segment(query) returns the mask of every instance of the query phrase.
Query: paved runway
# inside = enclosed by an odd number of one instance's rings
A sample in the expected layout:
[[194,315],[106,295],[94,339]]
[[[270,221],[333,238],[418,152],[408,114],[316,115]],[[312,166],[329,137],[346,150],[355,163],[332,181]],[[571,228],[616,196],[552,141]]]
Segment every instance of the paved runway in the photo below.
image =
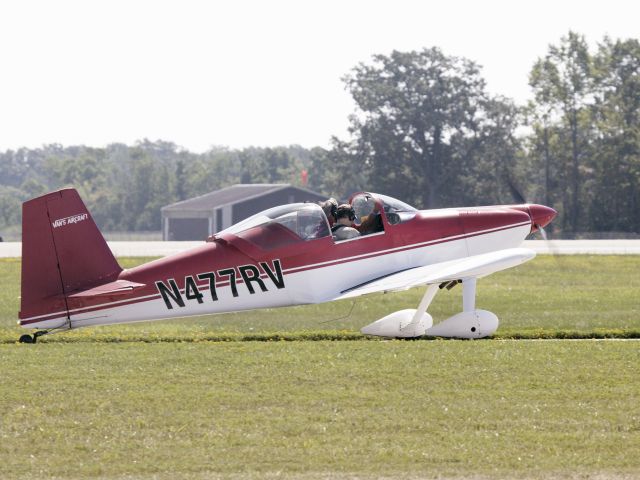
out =
[[[528,240],[523,243],[524,247],[531,248],[539,254],[555,254],[560,255],[583,254],[601,254],[636,255],[640,254],[640,240],[551,240],[547,242],[542,240]],[[143,242],[109,242],[109,246],[116,256],[164,256],[180,252],[203,244],[203,242],[165,242],[161,241]],[[21,257],[21,242],[0,242],[0,258]]]
[[537,254],[550,254],[563,255],[570,254],[634,254],[632,255],[640,254],[640,240],[551,240],[547,241],[541,240],[530,240],[522,242],[524,247],[533,249]]

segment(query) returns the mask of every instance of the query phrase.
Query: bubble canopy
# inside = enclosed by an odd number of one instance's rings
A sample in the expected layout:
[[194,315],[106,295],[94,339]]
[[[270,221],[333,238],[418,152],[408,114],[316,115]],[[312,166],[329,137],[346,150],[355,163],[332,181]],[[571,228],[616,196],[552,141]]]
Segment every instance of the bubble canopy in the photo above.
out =
[[269,230],[269,227],[278,226],[286,228],[289,232],[295,234],[299,239],[306,240],[311,240],[328,236],[330,235],[330,228],[326,217],[321,207],[314,203],[295,203],[276,207],[263,211],[244,220],[220,232],[220,234],[231,234],[238,235],[251,230]]
[[[235,235],[267,248],[273,248],[290,244],[297,241],[308,241],[331,236],[331,230],[326,216],[319,204],[311,203],[294,203],[268,209],[252,216],[216,234],[220,236],[227,234]],[[380,205],[392,224],[408,221],[416,215],[417,209],[403,202],[391,197],[379,194],[362,192],[352,197],[353,206],[357,212],[357,219],[369,214]]]

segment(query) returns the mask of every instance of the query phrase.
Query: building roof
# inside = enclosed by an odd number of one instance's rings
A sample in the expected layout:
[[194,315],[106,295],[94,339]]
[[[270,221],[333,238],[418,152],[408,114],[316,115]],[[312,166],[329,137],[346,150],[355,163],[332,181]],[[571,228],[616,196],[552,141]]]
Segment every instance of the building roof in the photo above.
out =
[[255,197],[287,188],[293,188],[298,190],[305,191],[316,196],[319,194],[310,190],[288,184],[237,184],[196,197],[178,202],[162,207],[161,211],[194,211],[209,210],[223,206],[242,202]]

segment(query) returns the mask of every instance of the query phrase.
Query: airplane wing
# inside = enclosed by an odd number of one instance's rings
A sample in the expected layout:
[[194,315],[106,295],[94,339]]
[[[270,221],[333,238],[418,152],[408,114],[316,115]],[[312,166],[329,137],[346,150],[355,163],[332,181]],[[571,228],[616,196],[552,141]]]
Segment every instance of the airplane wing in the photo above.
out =
[[422,285],[435,284],[464,278],[483,277],[498,271],[516,266],[534,258],[536,254],[533,250],[525,248],[513,248],[425,266],[412,268],[393,273],[350,288],[341,292],[334,300],[346,299],[377,292],[388,292],[405,290]]

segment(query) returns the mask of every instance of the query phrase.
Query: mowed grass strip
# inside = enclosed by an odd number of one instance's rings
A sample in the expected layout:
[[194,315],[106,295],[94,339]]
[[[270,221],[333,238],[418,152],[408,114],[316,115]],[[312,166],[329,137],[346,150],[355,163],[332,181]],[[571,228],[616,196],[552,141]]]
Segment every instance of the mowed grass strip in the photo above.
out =
[[214,478],[218,476],[308,478],[458,478],[594,478],[634,477],[640,470],[640,350],[636,341],[484,342],[387,342],[307,342],[176,344],[66,344],[0,345],[2,388],[0,399],[0,478],[23,479],[139,478]]
[[[555,338],[608,337],[631,338],[640,336],[640,256],[541,256],[519,267],[503,271],[479,280],[477,307],[496,312],[501,322],[496,336],[508,338]],[[350,301],[335,302],[324,304],[213,315],[168,321],[93,328],[42,338],[43,341],[200,341],[307,339],[357,339],[360,327],[394,311],[406,308],[416,308],[424,291],[423,287],[408,291],[390,294],[375,294]],[[14,342],[25,330],[16,326],[20,286],[20,259],[0,259],[0,342]],[[450,291],[440,291],[429,310],[436,322],[461,311],[461,288],[457,287]],[[126,268],[145,262],[149,258],[120,258],[119,262]],[[320,284],[309,288],[323,288]]]

